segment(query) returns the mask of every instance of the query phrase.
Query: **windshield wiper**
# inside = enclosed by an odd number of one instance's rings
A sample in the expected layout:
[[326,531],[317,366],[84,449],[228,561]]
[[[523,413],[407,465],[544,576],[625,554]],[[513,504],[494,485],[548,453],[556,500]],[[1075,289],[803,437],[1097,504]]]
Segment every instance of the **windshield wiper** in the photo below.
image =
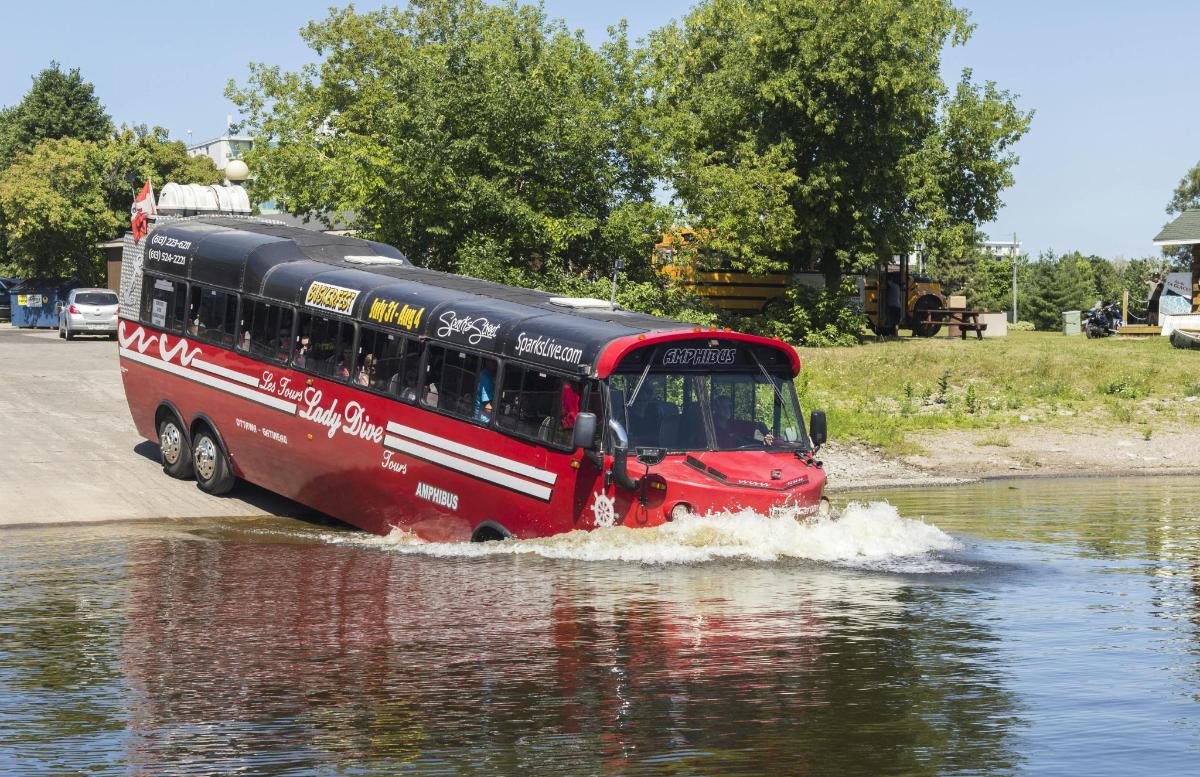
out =
[[642,387],[659,351],[659,347],[655,347],[647,361],[647,364],[636,385],[632,394],[625,403],[626,408],[632,407],[634,402]]

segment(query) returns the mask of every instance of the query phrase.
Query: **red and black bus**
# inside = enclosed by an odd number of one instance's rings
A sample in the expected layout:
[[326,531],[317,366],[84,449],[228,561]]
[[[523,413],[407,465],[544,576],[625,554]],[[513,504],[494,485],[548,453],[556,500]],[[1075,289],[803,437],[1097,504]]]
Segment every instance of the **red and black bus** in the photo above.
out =
[[395,248],[374,242],[233,217],[204,217],[163,223],[150,234],[122,307],[119,335],[120,361],[128,403],[139,433],[159,443],[164,470],[213,494],[225,493],[239,477],[375,533],[401,528],[431,541],[525,538],[608,525],[654,526],[682,515],[748,508],[760,512],[812,512],[822,506],[825,474],[813,455],[825,437],[824,416],[817,410],[806,430],[793,384],[800,363],[794,349],[774,339],[714,330],[617,309],[599,300],[568,298],[415,267]]

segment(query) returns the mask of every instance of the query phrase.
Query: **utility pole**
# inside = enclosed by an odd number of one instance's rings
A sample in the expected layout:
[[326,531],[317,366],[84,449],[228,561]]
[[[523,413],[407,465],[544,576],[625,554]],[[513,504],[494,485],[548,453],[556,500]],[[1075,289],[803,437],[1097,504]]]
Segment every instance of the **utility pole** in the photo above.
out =
[[1013,235],[1012,252],[1011,256],[1012,260],[1012,323],[1015,324],[1019,320],[1018,315],[1017,265],[1018,253],[1017,235],[1014,231]]

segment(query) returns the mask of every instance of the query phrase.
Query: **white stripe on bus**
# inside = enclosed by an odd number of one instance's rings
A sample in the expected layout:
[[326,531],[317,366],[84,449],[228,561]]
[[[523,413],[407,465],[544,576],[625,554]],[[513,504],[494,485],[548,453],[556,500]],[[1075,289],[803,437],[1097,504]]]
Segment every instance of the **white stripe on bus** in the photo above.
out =
[[258,388],[259,384],[258,378],[199,359],[193,359],[191,364],[196,367],[207,372],[244,383],[254,388]]
[[166,372],[178,375],[187,379],[222,390],[272,408],[294,415],[296,411],[296,404],[237,384],[146,355],[129,348],[120,348],[120,354],[129,359]]
[[442,451],[420,445],[403,438],[387,435],[384,441],[385,446],[433,463],[548,502],[552,493],[551,488],[533,483],[476,463],[460,459]]
[[551,472],[452,441],[446,440],[435,435],[390,421],[387,425],[388,431],[458,455],[474,459],[494,467],[501,469],[551,485],[555,484],[557,477],[556,473]]

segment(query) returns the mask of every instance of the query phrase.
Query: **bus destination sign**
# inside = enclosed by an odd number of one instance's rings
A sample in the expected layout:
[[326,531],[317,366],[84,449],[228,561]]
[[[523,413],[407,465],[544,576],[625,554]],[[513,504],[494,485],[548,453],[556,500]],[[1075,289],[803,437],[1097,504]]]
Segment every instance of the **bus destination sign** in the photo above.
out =
[[360,291],[325,283],[314,281],[309,287],[305,299],[306,306],[344,315],[350,315],[354,303]]

